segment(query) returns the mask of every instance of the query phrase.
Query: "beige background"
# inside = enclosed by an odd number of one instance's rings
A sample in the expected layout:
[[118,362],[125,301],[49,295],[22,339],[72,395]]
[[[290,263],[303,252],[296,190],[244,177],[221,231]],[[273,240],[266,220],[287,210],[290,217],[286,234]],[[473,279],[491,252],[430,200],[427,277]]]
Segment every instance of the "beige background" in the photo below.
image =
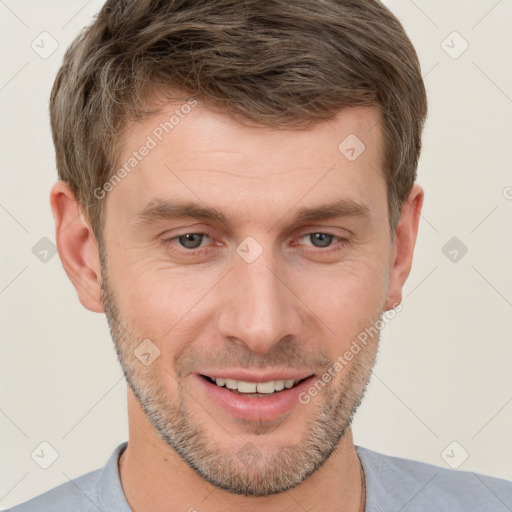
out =
[[[398,15],[417,48],[428,89],[430,108],[418,178],[427,193],[413,270],[405,289],[403,311],[384,329],[379,358],[368,392],[354,423],[355,442],[383,453],[484,473],[512,480],[512,336],[512,181],[511,162],[512,108],[512,68],[510,64],[512,4],[511,0],[389,0],[385,3]],[[128,438],[125,386],[103,315],[88,312],[79,303],[56,255],[48,254],[44,263],[33,252],[44,258],[44,236],[55,241],[48,194],[56,175],[47,111],[49,91],[66,46],[99,8],[100,1],[0,1],[0,41],[3,59],[0,67],[1,147],[0,223],[2,234],[0,284],[1,337],[0,372],[0,506],[6,508],[104,464],[115,446]],[[58,452],[58,458],[47,470],[37,466],[30,454],[45,441]],[[57,51],[43,59],[30,47],[33,40],[40,53],[52,51],[52,38],[59,43]],[[456,246],[442,249],[452,237],[457,237]],[[461,257],[460,243],[469,250]]]

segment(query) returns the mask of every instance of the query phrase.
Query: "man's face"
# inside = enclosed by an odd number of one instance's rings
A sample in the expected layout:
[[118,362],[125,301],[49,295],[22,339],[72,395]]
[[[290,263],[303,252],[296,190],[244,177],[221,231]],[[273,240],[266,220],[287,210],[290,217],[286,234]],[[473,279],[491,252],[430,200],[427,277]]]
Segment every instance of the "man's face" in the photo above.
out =
[[[180,105],[173,105],[126,131],[119,167],[151,137],[158,143],[107,196],[102,269],[102,297],[116,347],[127,381],[158,435],[209,482],[234,493],[261,496],[278,493],[298,485],[326,461],[346,431],[361,400],[375,360],[379,336],[372,337],[350,361],[346,361],[308,402],[304,395],[367,328],[373,327],[387,307],[390,262],[392,251],[387,212],[386,185],[382,171],[383,144],[378,109],[350,109],[304,132],[244,126],[199,104],[159,141],[153,132]],[[224,219],[174,216],[177,203],[194,203],[199,209],[215,209]],[[301,211],[340,202],[346,205],[337,217],[296,219]],[[307,378],[296,386],[267,394],[270,384],[260,386],[261,394],[243,394],[257,383]],[[351,149],[339,143],[354,134],[367,147],[354,161]],[[217,385],[205,377],[244,381],[237,392]]]

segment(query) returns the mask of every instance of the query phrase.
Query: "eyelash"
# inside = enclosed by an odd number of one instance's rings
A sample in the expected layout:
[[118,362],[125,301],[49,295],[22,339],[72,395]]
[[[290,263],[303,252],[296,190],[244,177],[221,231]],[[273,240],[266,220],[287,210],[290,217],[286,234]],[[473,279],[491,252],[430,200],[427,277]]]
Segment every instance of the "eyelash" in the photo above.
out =
[[[301,239],[312,234],[321,234],[333,237],[339,243],[324,248],[319,247],[317,248],[313,247],[306,250],[310,251],[320,251],[324,253],[329,253],[337,250],[341,250],[349,241],[345,238],[330,232],[320,231],[313,231],[301,234],[297,239]],[[203,235],[212,238],[211,234],[207,231],[203,231],[199,232],[187,232],[173,236],[173,237],[161,240],[167,249],[172,243],[172,242],[186,235]],[[196,256],[200,256],[209,250],[209,247],[193,249],[188,249],[181,247],[179,253]]]

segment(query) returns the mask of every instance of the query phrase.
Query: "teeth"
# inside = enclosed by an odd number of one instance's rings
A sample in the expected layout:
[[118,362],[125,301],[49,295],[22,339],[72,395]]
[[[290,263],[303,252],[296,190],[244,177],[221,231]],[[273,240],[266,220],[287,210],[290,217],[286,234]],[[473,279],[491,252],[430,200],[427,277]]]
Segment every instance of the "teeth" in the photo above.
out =
[[255,393],[258,385],[255,383],[251,383],[239,381],[238,384],[238,391],[242,393]]
[[276,391],[280,391],[285,388],[290,389],[295,383],[295,379],[283,380],[278,380],[258,383],[254,383],[239,381],[232,379],[216,378],[215,381],[217,385],[221,387],[226,386],[228,389],[237,390],[241,393],[253,393],[270,394]]
[[257,391],[258,393],[269,394],[274,392],[275,390],[275,381],[271,381],[263,383],[258,383],[257,386]]
[[228,389],[232,389],[236,390],[238,387],[238,382],[232,379],[225,379],[225,384]]
[[275,382],[275,389],[276,391],[280,391],[284,389],[285,387],[285,381],[283,380],[278,380],[273,382]]

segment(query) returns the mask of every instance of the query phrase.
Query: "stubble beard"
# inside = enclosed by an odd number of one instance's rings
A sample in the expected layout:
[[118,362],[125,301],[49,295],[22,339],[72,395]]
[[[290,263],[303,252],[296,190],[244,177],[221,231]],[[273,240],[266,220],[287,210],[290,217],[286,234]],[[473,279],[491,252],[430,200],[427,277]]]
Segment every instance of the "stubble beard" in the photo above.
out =
[[[215,486],[236,495],[263,497],[281,493],[297,486],[322,466],[330,457],[351,425],[355,413],[362,401],[376,360],[379,337],[376,336],[355,355],[351,364],[343,368],[337,386],[332,382],[324,387],[315,402],[308,405],[311,411],[307,428],[300,442],[271,449],[258,438],[240,447],[232,436],[226,441],[227,446],[220,446],[213,441],[211,431],[217,428],[227,437],[226,428],[221,428],[211,416],[206,417],[207,426],[191,417],[189,403],[193,402],[184,384],[178,381],[178,393],[174,397],[163,385],[163,378],[155,372],[157,365],[145,366],[134,356],[134,350],[143,338],[128,333],[124,326],[131,325],[126,321],[128,317],[119,311],[115,293],[108,280],[105,255],[100,249],[100,258],[102,269],[101,293],[104,307],[118,359],[128,384],[158,436],[206,481]],[[254,435],[269,436],[280,426],[267,422],[255,422],[252,428]],[[373,323],[382,316],[382,311]],[[295,407],[306,407],[300,403]]]

